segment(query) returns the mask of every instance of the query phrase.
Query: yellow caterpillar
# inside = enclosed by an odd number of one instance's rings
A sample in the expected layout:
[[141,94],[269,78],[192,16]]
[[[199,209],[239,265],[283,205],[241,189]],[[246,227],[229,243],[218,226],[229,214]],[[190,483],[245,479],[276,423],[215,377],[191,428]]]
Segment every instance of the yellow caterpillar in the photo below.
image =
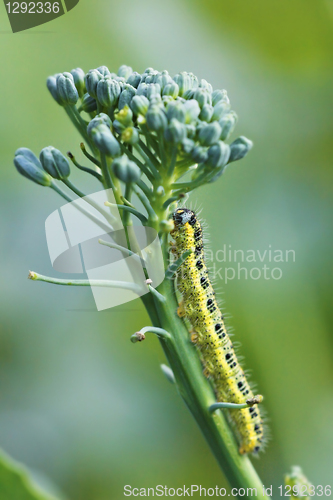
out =
[[[195,332],[192,336],[192,340],[197,346],[201,353],[206,373],[212,380],[218,402],[227,402],[239,404],[254,396],[243,370],[239,364],[231,341],[227,333],[223,317],[217,303],[204,258],[202,228],[194,212],[188,209],[180,208],[175,211],[173,218],[175,227],[171,234],[175,241],[174,252],[178,258],[190,249],[192,252],[177,270],[177,286],[182,295],[183,300],[181,308]],[[240,454],[249,453],[257,453],[262,449],[263,441],[263,424],[257,405],[249,408],[228,411],[240,445],[239,450]]]

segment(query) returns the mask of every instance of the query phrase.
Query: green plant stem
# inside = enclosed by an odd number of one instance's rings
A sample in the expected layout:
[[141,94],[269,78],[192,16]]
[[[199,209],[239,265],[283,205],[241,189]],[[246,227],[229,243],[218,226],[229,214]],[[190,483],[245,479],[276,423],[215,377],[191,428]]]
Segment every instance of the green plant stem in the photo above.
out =
[[175,377],[179,392],[196,421],[221,468],[232,488],[257,488],[257,498],[268,498],[262,491],[262,483],[255,470],[249,458],[245,455],[240,455],[234,436],[221,411],[211,413],[208,408],[216,402],[214,393],[209,383],[204,377],[201,363],[195,348],[190,342],[188,332],[184,322],[176,314],[178,304],[175,297],[173,280],[165,280],[158,288],[159,293],[168,300],[161,301],[154,297],[155,309],[159,318],[157,326],[171,333],[172,337],[169,341],[164,339],[161,344]]
[[131,282],[116,281],[110,280],[79,280],[59,279],[42,275],[32,271],[30,271],[28,278],[34,281],[40,281],[49,283],[57,285],[72,286],[90,286],[101,287],[118,288],[130,290],[138,294],[142,293],[142,289],[137,285]]

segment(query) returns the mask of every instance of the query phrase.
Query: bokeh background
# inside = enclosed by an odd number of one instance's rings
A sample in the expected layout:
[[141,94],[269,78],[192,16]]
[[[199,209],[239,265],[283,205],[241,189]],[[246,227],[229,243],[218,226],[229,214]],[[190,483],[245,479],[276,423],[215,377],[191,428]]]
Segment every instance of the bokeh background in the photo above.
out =
[[[55,274],[50,265],[43,226],[46,217],[63,203],[54,193],[19,177],[12,164],[14,150],[23,145],[37,152],[51,144],[65,152],[70,149],[79,155],[79,136],[45,89],[47,75],[81,66],[86,71],[105,63],[113,72],[124,62],[140,72],[149,66],[172,73],[189,70],[212,83],[215,88],[225,88],[240,119],[234,137],[243,133],[254,141],[255,147],[244,161],[232,165],[218,182],[197,192],[194,198],[210,228],[212,250],[231,244],[233,249],[295,249],[297,261],[281,264],[284,276],[279,280],[236,280],[219,283],[237,340],[265,400],[272,438],[266,453],[254,462],[265,485],[279,486],[291,465],[301,465],[313,484],[332,484],[333,413],[332,273],[332,204],[333,0],[233,0],[171,0],[164,2],[153,0],[94,1],[82,0],[70,13],[48,24],[13,35],[3,6],[0,27],[1,97],[0,132],[1,150],[1,205],[0,446],[60,489],[63,498],[78,500],[106,500],[122,498],[124,485],[150,487],[160,484],[175,487],[197,483],[207,487],[224,486],[226,482],[189,413],[158,367],[165,359],[155,338],[136,346],[129,342],[130,335],[149,322],[139,300],[97,313],[90,290],[61,287],[26,281],[29,268],[44,274]],[[78,185],[93,192],[98,186],[77,175]]]

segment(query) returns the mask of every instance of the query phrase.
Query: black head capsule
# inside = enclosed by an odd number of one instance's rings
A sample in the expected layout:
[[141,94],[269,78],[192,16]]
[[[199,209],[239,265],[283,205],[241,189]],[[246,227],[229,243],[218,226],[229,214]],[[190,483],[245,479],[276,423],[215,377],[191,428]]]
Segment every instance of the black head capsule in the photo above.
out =
[[183,225],[187,223],[187,222],[193,225],[196,223],[196,218],[195,213],[191,210],[184,208],[179,208],[174,212],[173,217],[174,222],[179,225]]

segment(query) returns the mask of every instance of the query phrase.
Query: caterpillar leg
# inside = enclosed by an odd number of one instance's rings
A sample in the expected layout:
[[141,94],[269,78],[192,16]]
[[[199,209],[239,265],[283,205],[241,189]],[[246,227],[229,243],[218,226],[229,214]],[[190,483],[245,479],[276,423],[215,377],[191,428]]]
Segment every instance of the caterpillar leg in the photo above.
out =
[[177,315],[181,318],[182,318],[186,315],[184,301],[181,301],[178,308],[177,309]]
[[192,343],[195,344],[198,342],[198,334],[194,331],[191,332],[191,336],[190,338]]

